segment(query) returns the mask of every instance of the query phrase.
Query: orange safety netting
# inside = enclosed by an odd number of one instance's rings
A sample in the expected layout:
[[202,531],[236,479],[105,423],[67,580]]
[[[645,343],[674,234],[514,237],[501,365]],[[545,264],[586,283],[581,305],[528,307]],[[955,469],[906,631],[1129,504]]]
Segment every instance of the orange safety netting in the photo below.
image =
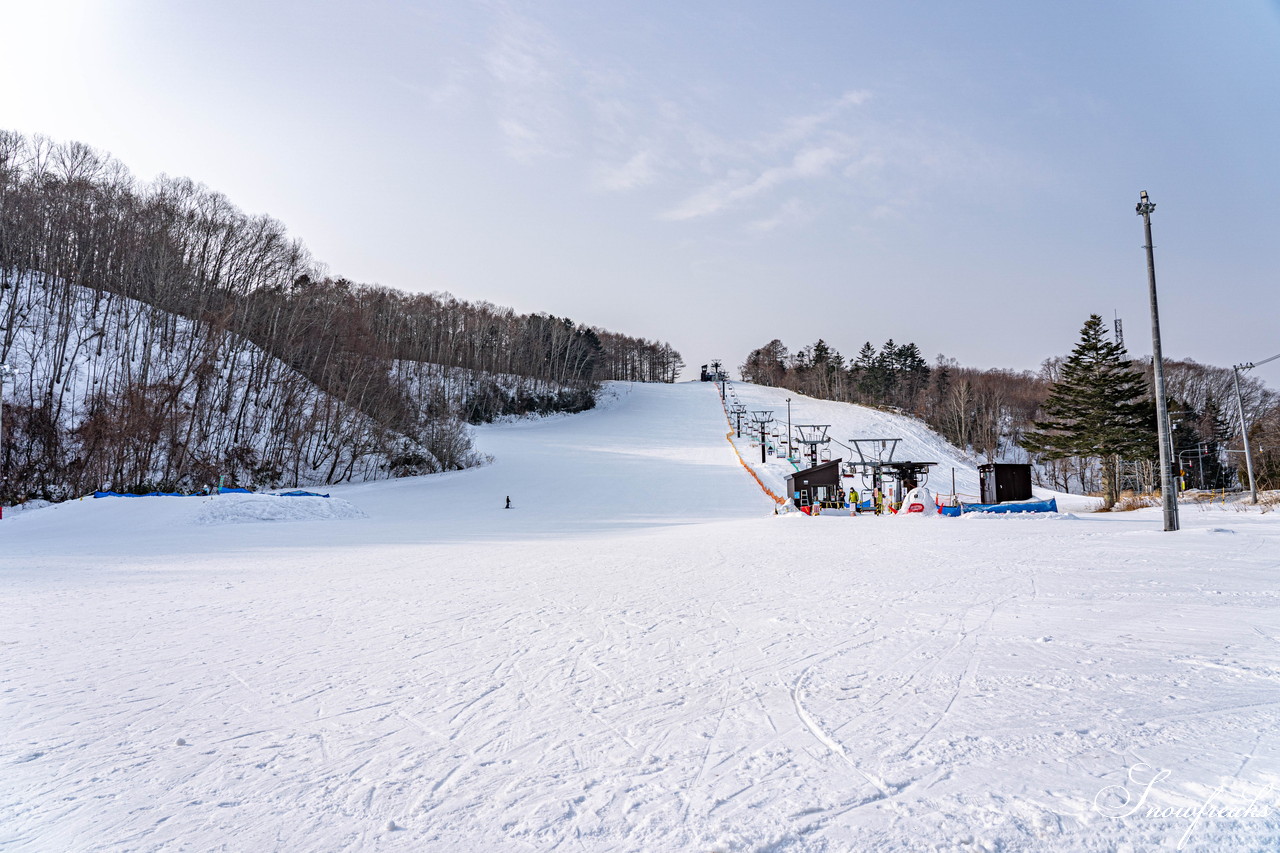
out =
[[725,436],[740,463],[747,471],[767,495],[779,505],[786,503],[785,499],[781,498],[764,484],[758,475],[743,458],[733,440],[734,430],[725,401],[721,399],[722,404],[727,424],[731,427]]
[[726,437],[734,451],[740,463],[748,472],[766,494],[778,504],[784,504],[785,500],[776,494],[763,483],[757,473],[745,461],[738,450],[732,439],[734,432],[735,431],[731,430],[726,433]]

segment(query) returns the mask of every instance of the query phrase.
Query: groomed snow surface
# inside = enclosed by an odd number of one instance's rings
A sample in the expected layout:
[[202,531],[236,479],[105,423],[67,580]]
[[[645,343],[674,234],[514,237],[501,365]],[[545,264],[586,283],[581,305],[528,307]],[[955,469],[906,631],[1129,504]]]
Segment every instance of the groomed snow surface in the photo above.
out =
[[[1163,534],[1160,512],[937,518],[779,516],[735,456],[717,395],[710,383],[612,388],[616,398],[583,415],[485,427],[476,438],[495,463],[473,471],[331,489],[327,517],[283,518],[325,498],[89,499],[10,514],[0,525],[0,851],[155,850],[1027,851],[1274,850],[1280,842],[1280,591],[1280,525],[1275,514],[1184,506],[1182,532]],[[794,420],[833,404],[793,398]],[[738,387],[767,403],[777,391]]]

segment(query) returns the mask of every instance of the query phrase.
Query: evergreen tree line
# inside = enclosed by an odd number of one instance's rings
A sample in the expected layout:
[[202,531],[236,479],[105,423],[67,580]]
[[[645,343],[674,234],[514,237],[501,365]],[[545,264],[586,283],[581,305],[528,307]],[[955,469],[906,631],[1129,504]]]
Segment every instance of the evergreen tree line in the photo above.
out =
[[920,417],[952,443],[992,460],[1017,451],[1017,441],[1045,395],[1046,382],[1032,374],[1001,370],[983,370],[961,367],[955,360],[939,356],[931,367],[915,343],[898,344],[889,339],[878,349],[866,341],[852,362],[821,339],[793,354],[777,339],[750,353],[739,369],[744,380],[787,389],[815,397],[884,408]]
[[[898,410],[922,419],[951,442],[985,461],[1033,462],[1036,481],[1057,490],[1115,495],[1123,488],[1141,489],[1159,481],[1150,359],[1132,361],[1122,347],[1108,339],[1100,317],[1094,316],[1084,325],[1081,342],[1071,356],[1046,359],[1039,372],[968,368],[940,355],[930,367],[914,343],[899,345],[890,340],[878,349],[866,342],[852,363],[822,340],[793,354],[777,339],[749,354],[740,371],[745,380],[788,389],[811,396]],[[1199,364],[1190,360],[1165,360],[1166,390],[1174,428],[1174,456],[1189,488],[1232,488],[1243,481],[1243,458],[1236,452],[1242,445],[1230,369]],[[1280,397],[1247,375],[1240,380],[1260,487],[1280,488]]]
[[[259,471],[264,481],[310,477],[314,482],[462,467],[476,462],[461,422],[482,422],[507,414],[589,409],[600,380],[674,381],[684,362],[671,346],[542,314],[522,314],[483,302],[469,302],[444,294],[412,294],[329,276],[282,224],[266,216],[246,216],[223,196],[186,179],[162,178],[140,185],[122,164],[79,143],[60,144],[0,130],[0,360],[23,363],[18,398],[7,400],[3,455],[11,475],[5,497],[40,492],[39,482],[57,483],[74,493],[99,476],[116,482],[193,484],[216,470]],[[230,389],[214,408],[242,409],[242,416],[208,433],[190,452],[165,452],[160,464],[140,450],[158,434],[196,439],[216,386]],[[135,360],[95,376],[91,389],[66,379],[82,371],[75,358],[118,351]],[[324,392],[325,404],[299,406],[308,383]],[[14,345],[40,338],[46,348],[22,355]],[[155,353],[173,353],[177,355],[161,370]],[[280,412],[256,421],[248,412]],[[114,457],[105,474],[93,466]]]

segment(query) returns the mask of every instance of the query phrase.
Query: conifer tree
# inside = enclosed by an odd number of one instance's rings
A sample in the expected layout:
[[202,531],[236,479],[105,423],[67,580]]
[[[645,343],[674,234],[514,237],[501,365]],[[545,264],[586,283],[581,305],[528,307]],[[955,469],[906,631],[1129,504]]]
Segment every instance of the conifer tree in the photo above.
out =
[[[1194,450],[1195,454],[1187,454],[1194,460],[1188,473],[1194,475],[1197,487],[1204,489],[1225,488],[1231,472],[1222,463],[1223,451],[1230,441],[1234,428],[1214,395],[1210,392],[1206,398],[1203,411],[1195,421],[1189,425],[1194,443],[1189,449]],[[1182,463],[1184,454],[1180,453],[1178,462]]]
[[1121,459],[1151,458],[1155,448],[1153,407],[1144,375],[1135,368],[1122,345],[1108,340],[1102,318],[1096,314],[1090,316],[1082,328],[1080,341],[1062,366],[1060,376],[1042,407],[1046,419],[1034,421],[1035,430],[1025,434],[1020,443],[1022,447],[1046,459],[1075,457],[1100,460],[1108,507],[1119,498],[1119,463]]

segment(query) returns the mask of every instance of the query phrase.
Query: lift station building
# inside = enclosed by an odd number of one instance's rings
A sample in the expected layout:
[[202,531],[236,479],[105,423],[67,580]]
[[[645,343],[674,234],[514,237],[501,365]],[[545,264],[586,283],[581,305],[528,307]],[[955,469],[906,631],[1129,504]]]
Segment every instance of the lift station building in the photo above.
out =
[[793,500],[797,506],[834,501],[841,486],[841,458],[832,460],[795,472],[787,476],[787,496]]

